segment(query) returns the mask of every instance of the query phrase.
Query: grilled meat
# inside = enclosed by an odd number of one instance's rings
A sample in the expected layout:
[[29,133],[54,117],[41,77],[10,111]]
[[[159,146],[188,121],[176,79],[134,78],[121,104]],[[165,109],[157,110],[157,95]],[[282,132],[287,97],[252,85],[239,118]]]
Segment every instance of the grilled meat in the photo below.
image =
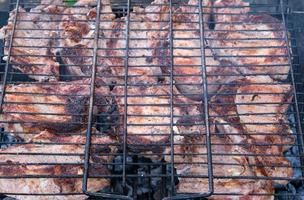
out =
[[[123,87],[115,87],[113,91],[118,107],[120,122],[118,126],[118,130],[116,132],[122,140],[124,132],[124,115],[127,111],[127,139],[129,144],[137,145],[136,148],[139,149],[143,148],[145,150],[147,147],[150,151],[152,147],[146,144],[157,144],[155,147],[158,152],[161,150],[159,144],[164,144],[169,141],[170,133],[170,116],[171,110],[170,103],[171,99],[170,88],[161,85],[157,86],[149,86],[143,85],[141,86],[129,86],[127,89],[127,110],[125,110],[125,100],[124,96],[125,92]],[[200,125],[204,123],[201,117],[201,104],[183,97],[174,87],[173,89],[172,99],[173,123],[174,129],[178,128],[183,129],[188,129],[187,133],[200,132]],[[194,123],[197,126],[193,126]]]
[[[255,15],[247,13],[249,8],[244,6],[248,6],[248,3],[241,3],[238,1],[218,1],[213,5],[216,7],[222,7],[215,9],[217,13],[222,13],[215,16],[216,20],[215,32],[210,32],[208,35],[208,41],[220,60],[227,60],[239,67],[239,71],[245,75],[257,74],[264,75],[270,75],[273,79],[284,80],[287,78],[290,69],[288,59],[288,45],[285,39],[286,34],[282,22],[272,16],[264,14]],[[242,6],[239,8],[233,8],[233,6]],[[239,15],[231,15],[231,13],[237,14]]]
[[215,24],[215,28],[219,30],[219,26],[227,26],[234,25],[234,23],[240,22],[240,18],[247,14],[250,10],[250,3],[246,2],[242,0],[216,0],[215,2],[214,0],[212,12],[214,18]]
[[[294,144],[294,140],[291,129],[285,115],[287,109],[292,97],[292,90],[290,85],[286,84],[281,84],[274,81],[268,76],[255,76],[241,79],[224,86],[220,89],[218,94],[211,99],[210,107],[210,111],[218,129],[220,135],[228,137],[232,143],[244,146],[247,150],[257,154],[257,159],[250,160],[258,166],[264,165],[261,173],[266,176],[275,177],[291,178],[293,173],[292,169],[287,159],[283,157],[283,152],[287,150],[290,146]],[[285,184],[288,182],[276,180],[279,183]]]
[[[160,86],[153,86],[149,87],[143,86],[142,87],[138,86],[137,87],[133,86],[134,87],[128,87],[126,92],[128,96],[126,103],[129,104],[126,111],[125,108],[124,88],[120,87],[115,87],[113,91],[117,103],[120,116],[120,120],[119,127],[117,133],[122,139],[124,132],[124,115],[127,111],[127,120],[128,128],[127,126],[128,144],[137,144],[141,145],[152,144],[159,144],[167,142],[170,135],[170,96],[168,88]],[[151,149],[151,146],[147,147]],[[141,148],[140,146],[135,148]]]
[[[55,5],[47,6],[42,5],[34,9],[27,13],[23,8],[19,8],[15,30],[13,34],[14,19],[16,18],[16,10],[14,10],[10,13],[10,17],[8,21],[8,25],[3,27],[1,30],[0,39],[5,39],[5,46],[4,51],[6,56],[2,59],[7,60],[9,52],[9,44],[12,42],[10,62],[15,70],[17,69],[26,74],[31,78],[39,81],[56,80],[59,75],[59,63],[56,61],[54,53],[52,50],[54,43],[54,39],[57,34],[55,27],[56,25],[52,21],[56,20],[63,9]],[[12,33],[14,37],[13,41],[10,41]],[[54,28],[53,30],[48,28]]]
[[[109,49],[108,56],[111,56],[111,68],[113,75],[117,76],[117,82],[121,84],[123,83],[125,74],[127,73],[129,78],[128,82],[137,82],[156,83],[162,74],[160,66],[164,64],[161,58],[163,57],[160,44],[168,45],[167,38],[167,29],[163,30],[161,29],[169,24],[169,12],[170,8],[167,0],[156,0],[146,7],[147,8],[134,7],[132,13],[128,16],[117,19],[113,22],[112,29],[111,38],[108,43]],[[128,55],[128,71],[125,70],[125,56]],[[128,27],[129,29],[129,38],[127,38],[126,31],[125,31]],[[129,50],[126,50],[126,41],[128,40],[128,46]],[[129,27],[125,21],[129,18]]]
[[[90,94],[90,80],[75,81],[68,83],[64,82],[60,82],[49,84],[31,84],[11,85],[7,85],[3,109],[2,120],[4,120],[7,130],[14,132],[25,132],[24,138],[28,140],[26,133],[34,131],[48,129],[59,132],[67,132],[84,127],[87,116],[89,98]],[[95,112],[104,112],[109,103],[107,97],[108,93],[108,89],[102,81],[96,83],[96,87],[95,96],[96,100],[95,107],[96,107]]]
[[[273,196],[256,196],[259,194],[272,194],[274,191],[271,185],[271,181],[253,179],[256,175],[255,171],[249,166],[248,159],[246,156],[242,156],[237,154],[245,154],[244,150],[240,150],[240,147],[236,145],[229,145],[228,142],[215,136],[212,136],[212,149],[213,157],[212,155],[213,170],[215,194],[208,198],[213,199],[224,199],[228,200],[249,199],[255,199],[266,200],[273,199]],[[179,183],[177,186],[177,193],[198,193],[208,192],[208,161],[206,155],[207,151],[203,135],[197,136],[190,135],[188,136],[176,138],[174,149],[175,156],[174,157],[174,165],[179,176]],[[165,161],[170,162],[170,158],[168,156]],[[182,177],[185,176],[195,176],[191,178]],[[247,179],[239,179],[239,177],[247,177]],[[226,177],[224,178],[217,178],[219,177]],[[201,177],[195,177],[196,176],[203,176]]]
[[[84,144],[86,139],[85,135],[72,136],[66,137],[49,133],[50,132],[44,131],[32,139],[28,144],[12,146],[1,150],[0,181],[0,193],[16,193],[13,195],[7,195],[21,200],[44,199],[60,200],[85,199],[88,197],[82,194],[82,185]],[[116,150],[115,141],[107,136],[98,135],[91,138],[92,143],[91,162],[92,164],[89,170],[89,174],[92,178],[88,178],[88,190],[94,192],[98,191],[110,186],[110,180],[105,178],[93,178],[97,176],[103,176],[109,175],[106,164],[112,162]],[[19,193],[28,194],[41,194],[37,196],[29,195],[23,196]],[[44,194],[52,194],[54,195],[42,196]],[[31,178],[26,178],[26,176],[34,176]],[[16,177],[12,179],[4,177]],[[71,195],[67,195],[61,196],[66,193]]]
[[[174,79],[176,82],[176,86],[180,92],[189,98],[193,100],[199,101],[203,100],[204,95],[203,82],[204,84],[203,71],[203,67],[207,68],[206,69],[206,79],[208,83],[207,90],[208,88],[208,96],[209,98],[215,95],[220,86],[231,80],[235,77],[234,75],[238,73],[235,68],[229,65],[223,65],[218,61],[214,59],[212,52],[208,47],[204,51],[205,56],[205,60],[201,60],[201,51],[199,45],[199,38],[189,41],[189,38],[180,39],[183,37],[188,36],[192,34],[185,34],[179,31],[183,36],[178,36],[177,37],[178,33],[176,33],[176,38],[180,38],[174,42],[175,49],[174,50],[174,70],[173,68],[174,75]],[[196,49],[184,49],[190,44],[196,46]]]
[[[62,0],[42,0],[40,5],[37,6],[31,9],[30,12],[33,16],[32,18],[33,22],[43,30],[47,32],[48,31],[50,35],[49,34],[50,39],[49,44],[49,53],[53,55],[54,57],[60,50],[59,41],[60,33],[59,24],[61,20],[63,15],[62,14],[66,8],[66,7]],[[43,40],[47,38],[42,38]]]
[[[162,68],[167,74],[168,77],[171,71],[170,66],[170,54],[173,53],[173,69],[174,79],[176,83],[176,86],[181,93],[193,100],[201,101],[203,98],[203,84],[204,80],[203,76],[204,66],[206,69],[206,79],[208,83],[208,93],[210,98],[214,94],[215,94],[220,85],[230,80],[234,76],[228,76],[237,73],[234,67],[230,66],[226,67],[222,63],[215,59],[213,51],[207,45],[205,40],[199,40],[204,37],[200,34],[198,3],[197,1],[191,1],[187,4],[180,7],[174,12],[173,19],[173,48],[172,52],[168,49],[168,45],[163,47],[162,53],[167,57],[166,64]],[[209,17],[211,1],[203,1],[204,5],[203,16],[206,22]],[[205,27],[208,23],[204,23]]]
[[[94,37],[96,29],[96,19],[97,13],[95,8],[88,7],[88,5],[93,5],[94,1],[78,1],[75,7],[68,8],[64,11],[62,21],[59,26],[62,30],[61,34],[60,45],[62,48],[60,53],[65,65],[65,71],[67,75],[72,76],[70,79],[75,80],[80,79],[86,76],[91,76],[93,60]],[[107,40],[110,34],[109,30],[111,23],[115,16],[112,12],[109,0],[103,0],[101,3],[101,9],[99,29],[98,49],[97,54],[99,56],[97,59],[97,75],[102,76],[105,81],[110,83],[111,81],[110,72],[107,66],[108,65],[105,59],[106,51],[105,49]]]

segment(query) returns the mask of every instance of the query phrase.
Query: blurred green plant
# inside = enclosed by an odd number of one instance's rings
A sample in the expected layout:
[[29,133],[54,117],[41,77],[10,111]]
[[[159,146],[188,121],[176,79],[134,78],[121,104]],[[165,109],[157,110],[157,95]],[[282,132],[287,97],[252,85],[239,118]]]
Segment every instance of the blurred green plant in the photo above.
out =
[[78,1],[76,0],[64,0],[64,3],[68,6],[72,6]]

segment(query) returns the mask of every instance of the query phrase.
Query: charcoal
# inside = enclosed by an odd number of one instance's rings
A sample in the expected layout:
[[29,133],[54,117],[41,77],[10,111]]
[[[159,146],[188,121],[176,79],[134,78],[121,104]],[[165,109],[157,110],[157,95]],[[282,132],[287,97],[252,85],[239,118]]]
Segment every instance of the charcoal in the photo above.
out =
[[0,128],[0,147],[1,149],[6,148],[13,145],[17,143],[23,142],[24,141],[20,138],[14,136],[6,132],[5,132],[4,128]]
[[[122,178],[118,178],[112,179],[113,192],[116,194],[132,196],[136,195],[138,199],[161,199],[157,196],[164,197],[163,191],[170,190],[170,178],[166,178],[158,176],[164,174],[171,174],[171,166],[169,165],[163,160],[157,162],[145,157],[141,156],[127,156],[127,162],[126,173],[130,175],[136,175],[136,178],[130,177],[126,177],[126,185],[124,188],[122,182]],[[120,154],[114,158],[115,165],[109,167],[113,173],[121,175],[123,170],[122,161],[124,157]],[[176,184],[178,183],[178,179],[176,176],[175,183]],[[176,175],[176,171],[174,168],[174,172]]]
[[[116,156],[114,159],[114,164],[116,165],[112,165],[113,167],[112,166],[113,170],[113,173],[117,174],[121,174],[123,171],[123,157],[121,154],[120,156]],[[126,160],[127,164],[126,167],[126,171],[132,171],[133,166],[132,165],[128,165],[128,163],[132,163],[133,162],[133,158],[129,156],[127,156]]]
[[113,125],[118,123],[119,117],[118,108],[116,104],[113,104],[106,113],[100,114],[98,115],[96,120],[97,122],[96,129],[104,133],[109,133],[112,129]]
[[304,200],[304,185],[303,185],[297,189],[297,194],[300,200]]

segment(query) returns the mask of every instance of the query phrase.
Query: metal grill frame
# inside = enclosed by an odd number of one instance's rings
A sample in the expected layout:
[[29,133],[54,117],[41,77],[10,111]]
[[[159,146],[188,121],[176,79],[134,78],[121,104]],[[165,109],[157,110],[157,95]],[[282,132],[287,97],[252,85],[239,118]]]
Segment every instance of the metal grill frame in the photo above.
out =
[[[87,190],[87,181],[88,175],[90,154],[89,154],[92,125],[94,98],[94,94],[97,62],[98,38],[99,26],[95,27],[96,32],[94,36],[93,64],[92,66],[93,72],[91,78],[90,95],[89,117],[87,131],[87,138],[85,148],[85,157],[83,183],[83,189],[84,193],[93,196],[127,199],[131,199],[130,197],[103,193],[93,193]],[[127,163],[126,159],[127,155],[127,100],[128,96],[127,91],[128,83],[128,74],[129,30],[129,17],[128,17],[127,24],[127,28],[125,31],[127,36],[126,41],[125,70],[125,82],[124,86],[125,90],[124,98],[125,102],[124,125],[123,150],[124,148],[123,165],[123,182],[125,185],[126,177],[126,167]],[[184,199],[210,196],[213,192],[213,184],[212,161],[210,135],[208,103],[204,103],[205,116],[207,129],[207,142],[206,144],[208,148],[208,161],[211,165],[208,165],[209,191],[208,193],[204,194],[185,196],[174,196],[172,195],[165,199]],[[296,114],[297,134],[303,135],[301,124],[301,120],[299,108],[300,107],[297,96],[298,96],[295,77],[292,62],[293,56],[289,50],[288,53],[288,58],[290,67],[290,71],[294,95],[295,112]],[[203,66],[204,91],[207,91],[208,84],[207,81],[207,76],[205,60],[205,45],[204,38],[205,38],[202,13],[202,0],[199,1],[200,29],[200,36],[201,58],[204,62]],[[7,61],[5,65],[5,71],[4,76],[0,101],[0,112],[2,112],[3,103],[6,92],[6,82],[7,84],[10,69],[9,64],[11,54],[12,42],[9,47],[9,52]],[[170,42],[171,60],[170,87],[171,91],[173,91],[173,58],[172,19],[172,0],[170,0]],[[174,138],[173,125],[173,92],[172,92],[170,97],[171,101],[170,109],[171,109],[170,121],[171,131],[170,135],[171,141],[171,149],[174,149],[172,142]],[[280,0],[280,8],[285,31],[287,32],[286,24],[287,22],[284,3],[283,0]],[[171,186],[174,187],[174,151],[171,151]],[[17,11],[12,34],[10,39],[13,41],[16,24],[20,0],[17,0],[16,7]],[[131,0],[128,1],[127,17],[129,15],[131,8]],[[287,48],[290,49],[288,35],[286,34],[285,40],[288,45]],[[208,102],[208,93],[204,93],[204,102]],[[304,147],[303,137],[299,137],[301,146]],[[100,20],[99,15],[97,15],[95,24],[99,24]],[[98,1],[97,11],[98,9],[100,12],[100,1]],[[304,165],[304,160],[301,156],[301,163]]]

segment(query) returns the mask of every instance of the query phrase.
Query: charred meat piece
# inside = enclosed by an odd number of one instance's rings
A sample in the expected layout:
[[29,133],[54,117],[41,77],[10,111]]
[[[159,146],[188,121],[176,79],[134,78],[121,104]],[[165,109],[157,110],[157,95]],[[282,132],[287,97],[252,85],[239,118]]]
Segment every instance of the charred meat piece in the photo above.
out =
[[[240,72],[246,75],[256,74],[257,75],[270,75],[272,78],[280,80],[285,80],[289,73],[290,68],[288,60],[288,45],[285,39],[286,34],[287,34],[281,21],[269,15],[263,14],[254,15],[252,14],[248,14],[248,7],[242,7],[245,3],[241,3],[232,1],[228,3],[225,1],[217,1],[214,6],[219,8],[215,9],[217,13],[222,13],[216,15],[216,22],[215,31],[208,34],[207,39],[211,46],[214,50],[220,60],[227,60],[238,66]],[[240,14],[238,15],[231,15],[233,14]]]
[[[8,59],[9,47],[10,43],[12,43],[10,62],[15,70],[17,69],[26,74],[31,78],[39,81],[56,80],[59,75],[59,64],[56,60],[53,48],[55,41],[54,39],[57,35],[57,28],[53,21],[60,18],[60,13],[63,9],[56,5],[46,6],[41,5],[27,13],[23,8],[19,8],[16,25],[14,33],[13,32],[13,22],[16,17],[16,10],[14,10],[10,13],[10,17],[8,21],[8,25],[2,28],[0,32],[0,39],[5,39],[5,46],[4,50],[6,56],[2,59],[6,60]],[[10,37],[14,34],[13,41],[10,41]]]
[[[292,178],[293,171],[288,161],[282,154],[295,143],[289,123],[285,115],[292,98],[292,90],[290,85],[273,81],[269,76],[255,76],[253,77],[248,77],[232,82],[228,85],[222,86],[217,95],[211,99],[210,107],[210,111],[221,136],[225,136],[235,144],[238,144],[257,155],[257,159],[250,159],[256,166],[261,166],[263,175],[271,177]],[[286,184],[286,181],[276,180],[277,183]]]
[[[0,181],[0,192],[4,194],[9,193],[14,193],[14,195],[7,194],[7,195],[21,200],[44,199],[61,200],[84,199],[88,198],[82,192],[82,183],[84,155],[84,146],[86,138],[84,135],[77,135],[68,137],[52,134],[45,130],[35,137],[27,144],[12,146],[1,150]],[[88,186],[88,190],[94,192],[98,191],[110,186],[110,180],[105,178],[98,178],[95,176],[105,176],[110,174],[107,168],[107,163],[111,163],[116,152],[116,142],[107,136],[99,135],[91,138],[92,148],[91,156],[99,159],[92,159],[89,171]],[[22,194],[38,194],[37,196],[25,195],[27,196],[17,195]],[[26,176],[34,176],[31,178],[26,178]],[[7,177],[17,177],[12,179]],[[52,194],[47,196],[42,194]]]
[[[61,30],[61,37],[59,43],[62,48],[60,53],[65,65],[65,73],[70,76],[70,79],[77,80],[85,77],[86,76],[91,76],[92,71],[93,57],[94,37],[96,29],[96,15],[97,17],[96,7],[93,8],[88,6],[96,4],[96,1],[78,1],[75,6],[66,9],[63,14],[62,20],[59,26]],[[110,33],[109,29],[115,16],[112,12],[111,6],[109,0],[102,0],[101,5],[99,31],[98,48],[97,55],[99,56],[97,60],[97,75],[102,76],[106,82],[110,82],[111,78],[107,66],[108,64],[105,59],[106,51],[106,43]]]
[[[231,200],[252,199],[266,200],[273,199],[273,196],[263,196],[258,194],[270,194],[274,192],[270,181],[266,180],[257,180],[253,178],[257,175],[249,165],[247,157],[239,154],[245,154],[244,150],[240,151],[239,147],[235,145],[231,145],[226,141],[215,136],[212,136],[212,158],[214,182],[214,195],[213,195],[207,199],[220,199]],[[174,165],[179,176],[179,183],[177,186],[177,193],[199,193],[208,192],[208,165],[206,144],[203,135],[197,136],[188,136],[175,138],[174,157]],[[165,161],[170,162],[170,158],[168,156]],[[239,177],[248,177],[244,179],[240,179]],[[191,176],[193,178],[187,177],[184,176]]]
[[[108,54],[111,58],[111,70],[113,75],[117,76],[117,82],[122,84],[125,76],[128,72],[129,82],[136,82],[157,83],[158,79],[162,74],[160,66],[164,64],[161,57],[163,57],[161,44],[168,45],[167,38],[168,29],[163,30],[162,28],[168,25],[169,21],[169,14],[170,8],[167,0],[156,0],[146,7],[147,8],[134,7],[130,15],[117,19],[113,22],[112,29],[111,38],[108,44],[109,50]],[[125,70],[125,56],[128,55],[128,71]],[[129,51],[126,50],[126,41],[129,40],[129,45],[128,43]],[[127,27],[129,30],[129,38],[127,37],[126,32]],[[129,17],[129,26],[128,28],[126,22]]]
[[[67,132],[75,130],[85,126],[87,115],[90,92],[90,80],[86,80],[70,82],[61,82],[46,84],[31,84],[11,85],[7,85],[3,109],[2,119],[6,122],[11,122],[4,124],[9,131],[18,132],[25,132],[25,138],[27,132],[38,130],[50,129],[59,132]],[[108,101],[107,96],[109,93],[108,89],[103,82],[100,82],[101,86],[97,83],[95,95],[96,100],[95,107],[96,107],[95,112],[103,112],[108,105]]]

